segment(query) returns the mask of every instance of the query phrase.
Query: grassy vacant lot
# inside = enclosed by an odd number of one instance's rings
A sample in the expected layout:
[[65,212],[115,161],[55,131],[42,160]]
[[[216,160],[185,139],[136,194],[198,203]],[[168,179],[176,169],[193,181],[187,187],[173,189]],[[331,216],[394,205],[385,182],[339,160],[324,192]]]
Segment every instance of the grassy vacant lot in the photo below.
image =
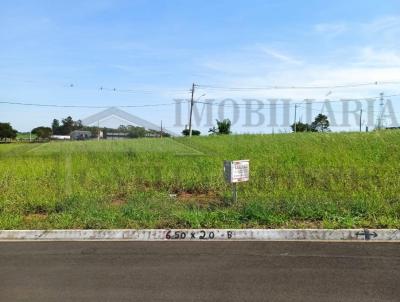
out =
[[[400,227],[400,131],[388,132],[340,134],[308,134],[252,135],[166,139],[141,139],[125,141],[53,142],[45,144],[0,144],[0,229],[69,228],[115,228],[240,227],[324,227],[332,228],[371,227]],[[222,175],[222,163],[224,159],[250,159],[251,169],[251,182],[239,184],[239,200],[236,204],[230,201],[230,188],[224,181]]]

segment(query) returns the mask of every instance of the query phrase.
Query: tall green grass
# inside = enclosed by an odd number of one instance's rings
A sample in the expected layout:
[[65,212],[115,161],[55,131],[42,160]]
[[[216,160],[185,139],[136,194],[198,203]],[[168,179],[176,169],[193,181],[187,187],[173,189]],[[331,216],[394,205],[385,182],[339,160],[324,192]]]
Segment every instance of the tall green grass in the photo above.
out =
[[[55,142],[44,144],[14,144],[0,145],[0,229],[65,228],[214,227],[325,227],[332,228],[347,227],[400,227],[400,178],[399,173],[400,147],[400,131],[370,133],[331,133],[327,134],[303,133],[292,134],[219,136],[167,139],[143,139],[119,141]],[[230,199],[230,186],[223,181],[222,164],[225,159],[250,159],[251,173],[249,182],[239,184],[239,201],[233,204]]]

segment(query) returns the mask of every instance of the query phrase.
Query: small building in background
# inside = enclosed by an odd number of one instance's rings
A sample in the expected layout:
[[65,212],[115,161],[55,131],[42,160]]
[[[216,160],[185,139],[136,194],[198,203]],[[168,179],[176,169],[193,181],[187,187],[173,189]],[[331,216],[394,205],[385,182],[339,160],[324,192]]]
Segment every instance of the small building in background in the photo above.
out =
[[116,132],[107,132],[106,135],[106,139],[109,140],[116,140],[129,139],[128,133]]
[[70,135],[71,140],[87,140],[91,138],[92,134],[90,131],[76,130],[74,131],[72,131]]

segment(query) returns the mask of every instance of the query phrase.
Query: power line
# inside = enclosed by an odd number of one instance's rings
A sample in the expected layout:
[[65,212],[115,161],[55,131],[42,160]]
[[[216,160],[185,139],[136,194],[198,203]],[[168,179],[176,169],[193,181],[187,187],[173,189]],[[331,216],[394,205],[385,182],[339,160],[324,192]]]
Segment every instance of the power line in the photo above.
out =
[[[198,88],[216,90],[238,91],[259,90],[290,90],[302,89],[306,90],[311,89],[329,89],[350,88],[354,88],[368,86],[372,86],[389,85],[400,84],[400,80],[392,80],[390,81],[375,81],[367,82],[349,83],[334,85],[270,85],[254,87],[238,87],[226,86],[210,85],[206,84],[202,85],[196,85]],[[80,86],[80,84],[74,81],[57,81],[59,86],[62,87],[102,91],[132,93],[155,93],[164,91],[173,92],[179,92],[186,93],[191,91],[185,88],[173,89],[154,89],[132,88],[121,88],[105,85],[95,85],[97,88]],[[40,82],[36,80],[19,80],[22,82],[34,84]],[[2,77],[7,77],[4,75],[0,75]],[[7,78],[14,80],[9,77]]]
[[[347,99],[335,100],[315,101],[311,101],[307,100],[289,103],[280,104],[276,103],[254,102],[240,103],[226,104],[221,102],[213,103],[215,102],[197,101],[193,101],[193,103],[197,103],[216,106],[231,107],[231,108],[244,107],[244,108],[255,105],[263,105],[269,107],[262,107],[265,108],[272,107],[276,108],[290,106],[299,106],[309,104],[319,104],[332,103],[343,102],[362,101],[376,99],[380,99],[380,95],[375,97],[368,97]],[[129,108],[159,107],[164,106],[169,106],[179,104],[187,103],[187,100],[182,100],[169,103],[142,104],[138,105],[106,105],[102,106],[92,105],[64,105],[35,103],[31,103],[12,101],[0,101],[0,104],[17,105],[25,106],[42,107],[69,108],[85,108],[104,109],[112,107]],[[390,95],[385,95],[386,98],[395,97],[400,96],[400,94],[394,94]]]
[[[147,88],[119,88],[114,86],[102,85],[95,85],[91,87],[86,86],[82,86],[78,83],[74,81],[57,81],[55,84],[54,81],[52,86],[67,88],[70,89],[79,89],[96,91],[119,92],[123,93],[152,94],[160,93],[164,92],[179,93],[186,93],[190,91],[183,88],[170,89],[154,88],[145,89]],[[49,85],[45,83],[35,80],[26,80],[22,79],[18,80],[18,79],[14,81],[14,79],[0,74],[0,77],[5,78],[11,79],[12,82],[19,82],[31,84],[38,86],[48,87]]]
[[[205,104],[206,105],[219,106],[231,108],[246,108],[250,106],[257,105],[263,105],[263,108],[266,109],[273,107],[276,108],[290,106],[294,106],[295,103],[277,104],[279,103],[268,103],[260,102],[254,103],[256,102],[242,103],[227,104],[220,102],[215,102],[217,103],[212,102],[202,101],[195,101],[195,103]],[[269,107],[264,107],[267,106]]]
[[[127,93],[135,93],[152,94],[161,92],[164,90],[147,90],[135,89],[113,88],[101,86],[98,89],[98,90],[103,91],[118,92]],[[164,91],[169,92],[173,92],[186,93],[190,92],[189,90],[181,89],[167,89]]]
[[[341,114],[348,113],[356,113],[360,111],[360,109],[350,110],[347,111],[343,110],[323,110],[314,108],[308,107],[309,108],[299,105],[296,106],[299,108],[301,108],[307,111],[308,110],[321,113],[323,111],[334,113],[343,113]],[[381,114],[381,111],[372,110],[368,110],[368,109],[362,112],[367,113]],[[400,115],[400,112],[393,112],[394,114],[399,115]]]
[[167,106],[174,105],[178,103],[185,103],[188,101],[183,101],[168,103],[149,104],[133,105],[121,105],[103,106],[81,105],[63,105],[51,104],[29,103],[20,102],[6,101],[0,101],[0,104],[17,105],[25,106],[42,107],[68,108],[87,108],[104,109],[112,107],[129,108],[133,108],[154,107]]
[[[301,101],[297,101],[289,103],[280,104],[276,103],[269,103],[261,102],[257,99],[258,102],[253,102],[257,100],[248,100],[250,101],[246,103],[238,103],[226,104],[221,102],[217,102],[195,101],[195,103],[199,103],[208,105],[228,107],[235,108],[244,108],[255,105],[263,105],[277,107],[293,106],[297,105],[306,104],[315,104],[336,103],[362,101],[373,100],[380,99],[380,96],[372,96],[370,97],[354,98],[335,100],[313,101],[311,101],[308,99]],[[400,96],[400,94],[391,94],[384,97],[396,97]],[[225,99],[228,100],[230,99]]]
[[198,85],[199,88],[208,89],[218,90],[237,91],[260,90],[277,90],[302,89],[306,90],[311,89],[328,89],[349,88],[353,88],[367,86],[372,86],[396,84],[400,84],[400,81],[375,81],[373,82],[356,83],[348,84],[333,85],[317,86],[303,86],[289,85],[287,86],[271,85],[256,87],[228,87],[224,86],[204,85]]

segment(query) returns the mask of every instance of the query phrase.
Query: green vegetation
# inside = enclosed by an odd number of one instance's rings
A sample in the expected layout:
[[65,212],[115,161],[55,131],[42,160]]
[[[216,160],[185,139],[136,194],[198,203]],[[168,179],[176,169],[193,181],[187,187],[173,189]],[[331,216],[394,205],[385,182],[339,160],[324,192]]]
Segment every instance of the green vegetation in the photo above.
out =
[[43,139],[49,139],[51,137],[52,133],[52,129],[48,127],[41,126],[34,128],[31,132],[37,137]]
[[31,139],[33,140],[37,138],[35,134],[32,134],[28,132],[18,132],[17,135],[16,140],[27,140]]
[[330,123],[327,116],[323,114],[318,114],[315,118],[315,120],[310,124],[299,121],[291,125],[292,131],[295,132],[328,132],[330,131],[329,127]]
[[[190,136],[190,131],[189,129],[185,129],[182,131],[182,135],[186,136]],[[201,132],[198,130],[194,130],[193,128],[192,132],[192,136],[200,136]]]
[[217,125],[215,128],[215,126],[209,129],[209,133],[221,135],[227,135],[231,133],[231,121],[228,119],[221,120],[223,121],[216,120]]
[[62,119],[61,124],[60,124],[59,120],[55,119],[54,118],[51,126],[52,132],[52,133],[56,135],[69,135],[72,131],[77,130],[83,130],[83,126],[81,121],[79,120],[75,121],[71,116],[66,117],[68,118]]
[[[0,229],[77,228],[130,228],[225,227],[229,228],[252,227],[325,227],[329,228],[378,227],[400,228],[400,178],[399,174],[400,150],[400,133],[395,130],[369,133],[308,133],[269,135],[239,135],[184,138],[144,139],[117,141],[99,141],[55,142],[43,144],[0,144]],[[239,198],[237,204],[230,201],[230,186],[223,181],[222,166],[224,159],[250,159],[251,182],[238,184]]]
[[3,141],[12,140],[10,139],[15,139],[17,135],[17,130],[13,129],[13,128],[10,123],[0,123],[0,142]]

